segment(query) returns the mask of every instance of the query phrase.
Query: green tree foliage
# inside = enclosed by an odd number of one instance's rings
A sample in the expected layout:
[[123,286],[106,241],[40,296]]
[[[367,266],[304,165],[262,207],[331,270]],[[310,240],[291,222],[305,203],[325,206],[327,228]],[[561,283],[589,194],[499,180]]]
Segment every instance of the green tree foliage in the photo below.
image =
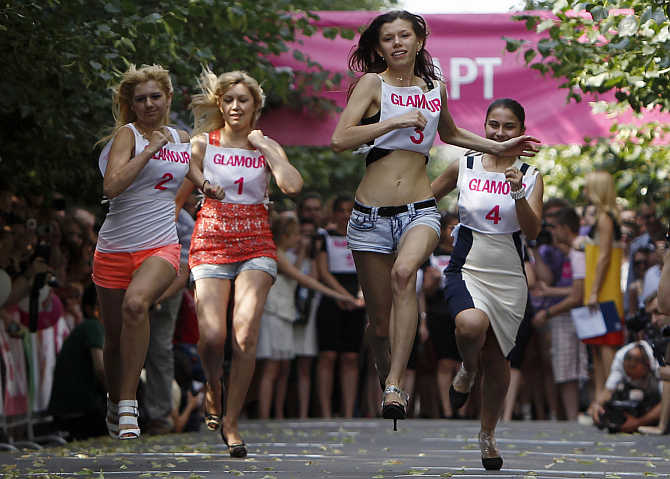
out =
[[[0,5],[0,51],[4,65],[0,86],[3,93],[0,97],[0,172],[7,183],[26,183],[49,190],[57,189],[69,196],[91,201],[99,196],[100,182],[94,146],[104,129],[112,124],[110,86],[130,64],[162,64],[171,70],[175,91],[173,110],[176,123],[191,124],[186,107],[202,64],[209,64],[217,71],[244,69],[259,80],[269,94],[269,107],[285,104],[300,108],[334,110],[334,104],[306,92],[317,92],[325,85],[340,82],[340,75],[332,75],[298,50],[293,51],[294,58],[304,62],[309,73],[293,73],[276,69],[267,57],[288,51],[297,34],[313,35],[317,32],[311,22],[316,16],[308,11],[335,4],[345,8],[357,4],[380,5],[376,0],[340,0],[333,2],[306,0],[176,0],[167,2],[154,0],[73,0],[15,1],[4,0]],[[330,28],[322,33],[328,37],[340,35],[353,39],[354,32]]]
[[[561,87],[567,88],[567,100],[581,101],[583,93],[596,94],[614,92],[616,103],[595,102],[593,110],[598,113],[619,113],[632,110],[638,113],[653,109],[670,112],[670,22],[668,18],[668,2],[664,0],[600,0],[588,2],[573,0],[558,0],[553,2],[552,15],[519,15],[514,19],[525,22],[527,29],[542,34],[537,43],[507,38],[507,51],[520,53],[529,67],[563,81]],[[644,126],[614,125],[610,139],[585,139],[585,146],[546,148],[538,159],[551,173],[546,179],[548,193],[576,197],[581,185],[580,176],[589,169],[602,168],[615,174],[620,195],[634,205],[650,194],[670,207],[670,193],[666,185],[670,167],[668,148],[659,146],[659,141],[667,142],[669,127],[652,123]]]

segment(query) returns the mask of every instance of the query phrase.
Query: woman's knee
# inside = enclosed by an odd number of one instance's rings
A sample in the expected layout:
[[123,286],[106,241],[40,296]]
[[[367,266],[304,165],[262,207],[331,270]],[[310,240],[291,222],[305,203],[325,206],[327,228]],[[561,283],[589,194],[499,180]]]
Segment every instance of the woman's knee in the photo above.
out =
[[205,349],[209,350],[222,351],[225,349],[226,341],[226,332],[225,328],[207,328],[199,327],[199,341],[198,346],[200,350]]
[[391,272],[391,284],[394,295],[410,288],[414,291],[415,289],[416,275],[417,269],[396,260]]
[[489,322],[485,316],[476,313],[474,314],[459,314],[456,318],[455,322],[456,328],[456,336],[463,339],[472,340],[479,340],[485,336],[489,326]]
[[137,322],[147,319],[148,311],[150,306],[150,302],[148,298],[144,296],[136,294],[126,294],[122,304],[122,311],[124,322],[130,321]]

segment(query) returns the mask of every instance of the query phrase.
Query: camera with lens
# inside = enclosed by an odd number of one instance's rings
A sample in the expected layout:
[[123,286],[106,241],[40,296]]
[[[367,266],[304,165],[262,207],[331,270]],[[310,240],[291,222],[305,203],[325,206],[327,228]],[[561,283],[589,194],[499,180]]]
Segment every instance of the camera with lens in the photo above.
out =
[[541,229],[536,239],[534,240],[528,241],[529,246],[533,248],[538,247],[544,245],[549,245],[553,244],[553,237],[551,232],[546,221],[542,221]]
[[645,413],[642,407],[642,401],[638,400],[626,399],[628,400],[611,400],[603,405],[604,412],[600,414],[597,424],[598,429],[606,429],[611,433],[615,433],[620,431],[622,425],[626,422],[627,414],[634,417],[639,417]]

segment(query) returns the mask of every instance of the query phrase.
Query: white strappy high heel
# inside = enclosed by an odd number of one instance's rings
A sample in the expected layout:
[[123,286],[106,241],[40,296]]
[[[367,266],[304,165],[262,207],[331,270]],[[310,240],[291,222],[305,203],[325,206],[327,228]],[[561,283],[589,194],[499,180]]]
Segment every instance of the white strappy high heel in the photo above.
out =
[[118,415],[119,419],[118,428],[118,438],[122,440],[137,439],[140,437],[140,430],[138,424],[139,409],[137,400],[120,400],[118,404]]

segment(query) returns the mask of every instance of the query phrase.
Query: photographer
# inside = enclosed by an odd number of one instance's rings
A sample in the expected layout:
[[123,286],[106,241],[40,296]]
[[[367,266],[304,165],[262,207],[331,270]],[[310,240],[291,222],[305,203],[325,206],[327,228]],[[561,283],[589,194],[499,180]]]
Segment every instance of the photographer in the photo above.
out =
[[626,345],[616,352],[605,387],[594,404],[593,413],[594,424],[600,428],[606,428],[611,432],[636,432],[640,426],[657,425],[661,412],[661,391],[660,382],[658,378],[659,368],[651,347],[646,341],[641,340]]

